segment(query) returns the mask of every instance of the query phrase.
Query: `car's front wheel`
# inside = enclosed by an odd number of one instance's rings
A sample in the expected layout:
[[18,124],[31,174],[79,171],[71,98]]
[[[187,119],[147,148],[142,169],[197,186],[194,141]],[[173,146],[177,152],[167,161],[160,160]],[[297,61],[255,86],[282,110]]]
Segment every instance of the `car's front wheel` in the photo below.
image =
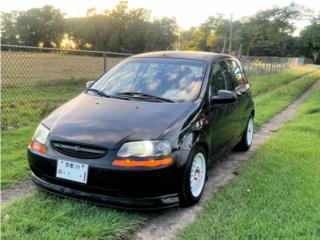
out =
[[188,206],[192,205],[200,200],[204,187],[206,179],[207,170],[206,161],[206,155],[204,149],[201,147],[196,147],[191,151],[183,177],[181,187],[179,198],[180,198],[180,204],[183,206]]

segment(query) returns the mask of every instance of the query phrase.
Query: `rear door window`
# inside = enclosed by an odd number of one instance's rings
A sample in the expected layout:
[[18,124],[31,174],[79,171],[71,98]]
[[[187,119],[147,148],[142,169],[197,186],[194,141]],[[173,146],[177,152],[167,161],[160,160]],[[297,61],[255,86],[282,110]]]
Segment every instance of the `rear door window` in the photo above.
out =
[[241,69],[236,61],[232,60],[227,60],[227,62],[230,74],[232,78],[234,86],[236,90],[242,87],[243,85],[243,77]]

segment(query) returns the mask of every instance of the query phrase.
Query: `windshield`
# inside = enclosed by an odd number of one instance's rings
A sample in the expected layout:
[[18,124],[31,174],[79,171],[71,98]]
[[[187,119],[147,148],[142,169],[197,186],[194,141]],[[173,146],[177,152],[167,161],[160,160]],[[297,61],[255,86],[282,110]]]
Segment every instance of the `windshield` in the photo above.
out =
[[121,63],[102,76],[92,87],[109,95],[115,95],[127,92],[142,93],[171,100],[177,102],[193,101],[197,97],[200,91],[205,71],[206,64],[202,61],[183,59],[155,58],[132,58]]

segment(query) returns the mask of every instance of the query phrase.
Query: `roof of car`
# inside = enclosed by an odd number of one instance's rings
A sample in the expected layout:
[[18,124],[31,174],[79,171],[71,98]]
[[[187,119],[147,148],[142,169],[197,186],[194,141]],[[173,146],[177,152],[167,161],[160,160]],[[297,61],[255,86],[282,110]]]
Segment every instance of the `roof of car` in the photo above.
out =
[[233,57],[231,55],[216,53],[209,52],[195,51],[159,51],[157,52],[152,52],[144,53],[132,56],[132,57],[137,58],[162,58],[160,57],[169,58],[179,58],[188,59],[199,60],[204,61],[210,63],[216,60],[229,57]]

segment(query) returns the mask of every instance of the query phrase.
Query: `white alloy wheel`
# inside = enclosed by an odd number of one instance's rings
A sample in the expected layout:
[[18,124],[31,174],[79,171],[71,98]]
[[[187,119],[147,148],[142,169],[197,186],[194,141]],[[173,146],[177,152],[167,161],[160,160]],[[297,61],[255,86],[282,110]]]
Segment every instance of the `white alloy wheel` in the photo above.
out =
[[249,147],[252,143],[253,137],[253,133],[254,125],[253,120],[251,117],[248,122],[246,136],[246,142]]
[[190,188],[192,196],[196,198],[197,197],[200,195],[204,186],[206,175],[206,164],[205,157],[203,153],[200,152],[195,155],[195,156],[192,163],[190,175]]

